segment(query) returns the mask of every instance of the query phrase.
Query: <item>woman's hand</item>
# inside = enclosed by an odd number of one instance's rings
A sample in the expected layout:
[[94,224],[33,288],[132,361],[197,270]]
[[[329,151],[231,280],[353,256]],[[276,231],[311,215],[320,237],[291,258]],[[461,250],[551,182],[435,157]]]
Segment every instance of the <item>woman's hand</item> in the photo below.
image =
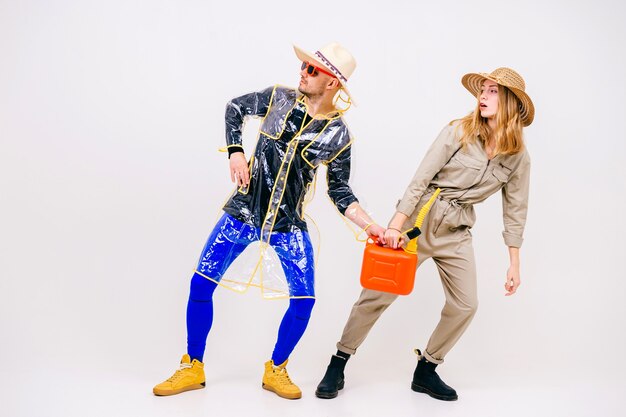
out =
[[239,186],[249,186],[249,170],[247,161],[243,152],[236,152],[231,155],[229,161],[230,167],[231,181],[236,183]]
[[401,231],[389,227],[385,232],[384,237],[384,243],[391,248],[396,249],[402,246],[405,240],[403,235],[399,232]]
[[520,278],[520,256],[518,247],[509,247],[510,266],[507,272],[505,285],[505,289],[507,292],[504,296],[509,296],[514,294],[521,283]]
[[520,278],[519,266],[511,265],[508,270],[505,285],[505,289],[507,292],[504,296],[510,296],[514,294],[521,283]]
[[366,231],[369,237],[371,237],[375,242],[378,237],[378,241],[382,244],[384,241],[385,229],[379,225],[375,223],[373,223],[369,227],[368,226]]
[[402,213],[396,212],[390,221],[388,228],[385,232],[385,239],[384,239],[386,246],[396,249],[402,246],[405,241],[405,237],[401,234],[400,229],[406,221],[408,217]]

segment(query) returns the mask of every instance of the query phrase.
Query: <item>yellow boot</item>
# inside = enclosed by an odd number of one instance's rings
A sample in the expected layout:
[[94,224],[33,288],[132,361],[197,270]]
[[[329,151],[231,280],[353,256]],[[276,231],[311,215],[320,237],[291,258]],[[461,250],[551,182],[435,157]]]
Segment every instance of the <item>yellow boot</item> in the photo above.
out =
[[157,385],[153,389],[153,393],[158,396],[163,396],[174,395],[185,391],[204,388],[205,384],[204,364],[195,359],[191,362],[189,354],[184,354],[180,363],[180,368],[167,380]]
[[291,381],[286,369],[286,367],[288,360],[278,366],[274,365],[273,360],[270,360],[265,363],[265,372],[263,377],[262,386],[264,389],[275,392],[278,396],[289,399],[298,399],[302,397],[301,389]]

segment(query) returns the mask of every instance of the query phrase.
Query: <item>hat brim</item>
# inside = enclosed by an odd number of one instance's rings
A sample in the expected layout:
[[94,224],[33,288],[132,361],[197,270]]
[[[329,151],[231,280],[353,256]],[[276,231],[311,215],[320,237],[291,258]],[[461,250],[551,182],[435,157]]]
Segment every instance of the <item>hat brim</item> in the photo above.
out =
[[473,95],[478,98],[480,94],[483,81],[486,79],[496,82],[498,84],[506,87],[513,92],[520,101],[521,105],[520,116],[523,126],[529,126],[534,119],[535,111],[533,102],[525,91],[507,85],[502,83],[485,73],[468,73],[462,77],[462,85]]
[[[295,45],[293,46],[295,53],[299,60],[303,61],[310,62],[319,67],[328,69],[328,71],[332,73],[333,71],[328,65],[320,61],[312,55]],[[356,105],[356,103],[353,96],[350,92],[348,88],[346,83],[342,81],[340,77],[336,77],[340,83],[344,91],[345,91],[353,105]]]

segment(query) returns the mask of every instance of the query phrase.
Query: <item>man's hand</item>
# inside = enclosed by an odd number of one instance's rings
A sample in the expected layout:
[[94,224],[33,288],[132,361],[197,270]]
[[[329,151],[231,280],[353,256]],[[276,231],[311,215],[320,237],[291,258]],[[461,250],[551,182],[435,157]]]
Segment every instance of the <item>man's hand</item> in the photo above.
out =
[[236,183],[239,186],[249,186],[249,170],[247,161],[243,152],[236,152],[231,155],[229,160],[230,166],[231,181]]

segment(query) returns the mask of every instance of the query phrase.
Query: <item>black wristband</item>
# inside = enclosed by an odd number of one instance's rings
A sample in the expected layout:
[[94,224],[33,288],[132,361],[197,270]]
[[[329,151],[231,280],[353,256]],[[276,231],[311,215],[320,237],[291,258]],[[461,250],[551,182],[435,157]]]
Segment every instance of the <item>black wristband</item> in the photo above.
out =
[[232,146],[230,146],[227,148],[229,160],[230,158],[230,156],[234,153],[240,152],[244,153],[244,150],[242,146],[234,145]]

